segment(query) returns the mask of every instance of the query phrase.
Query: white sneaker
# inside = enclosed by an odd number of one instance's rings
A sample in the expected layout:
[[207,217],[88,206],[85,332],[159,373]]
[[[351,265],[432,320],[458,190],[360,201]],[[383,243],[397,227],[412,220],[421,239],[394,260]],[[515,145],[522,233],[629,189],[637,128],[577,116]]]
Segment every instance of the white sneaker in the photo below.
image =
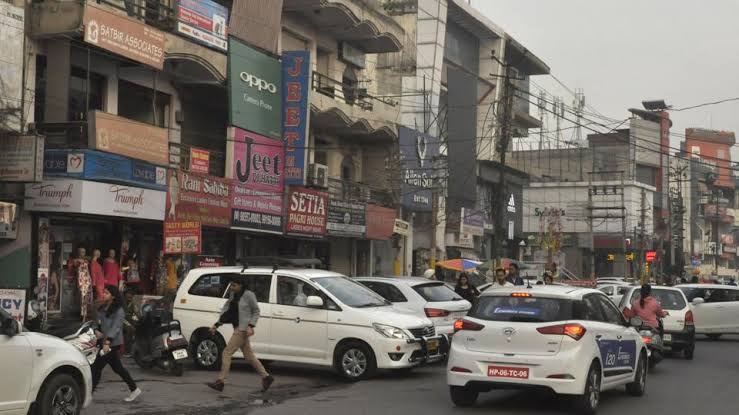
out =
[[136,389],[130,393],[130,395],[123,400],[126,402],[132,402],[134,401],[141,395],[142,391],[138,388]]

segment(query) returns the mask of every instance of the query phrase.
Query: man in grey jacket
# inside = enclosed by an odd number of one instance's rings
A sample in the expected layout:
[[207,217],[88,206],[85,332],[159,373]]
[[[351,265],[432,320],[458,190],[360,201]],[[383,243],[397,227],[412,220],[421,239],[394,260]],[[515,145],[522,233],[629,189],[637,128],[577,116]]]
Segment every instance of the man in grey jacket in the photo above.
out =
[[267,391],[274,381],[273,377],[269,375],[252,350],[249,337],[253,336],[260,314],[257,298],[253,292],[244,288],[242,280],[233,280],[230,286],[230,297],[221,311],[220,317],[210,330],[213,336],[222,324],[232,324],[234,328],[233,334],[223,352],[221,373],[215,382],[206,384],[217,391],[223,391],[226,379],[229,373],[233,354],[240,348],[245,358],[262,378],[262,392]]

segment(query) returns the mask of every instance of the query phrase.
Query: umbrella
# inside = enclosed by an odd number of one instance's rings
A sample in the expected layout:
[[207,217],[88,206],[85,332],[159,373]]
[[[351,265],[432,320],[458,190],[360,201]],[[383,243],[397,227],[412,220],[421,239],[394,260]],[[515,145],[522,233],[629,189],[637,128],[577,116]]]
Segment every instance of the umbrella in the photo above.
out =
[[481,264],[481,262],[465,259],[453,259],[451,260],[443,261],[438,263],[439,266],[446,269],[462,272],[463,271],[473,270],[477,268],[477,266]]

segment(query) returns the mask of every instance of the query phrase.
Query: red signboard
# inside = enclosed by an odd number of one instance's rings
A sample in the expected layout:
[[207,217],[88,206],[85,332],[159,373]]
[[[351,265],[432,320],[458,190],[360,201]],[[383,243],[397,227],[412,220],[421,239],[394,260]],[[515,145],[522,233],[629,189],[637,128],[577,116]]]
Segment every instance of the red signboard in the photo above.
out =
[[320,238],[326,235],[326,227],[327,213],[329,202],[329,197],[328,193],[300,187],[290,188],[287,211],[288,215],[286,227],[286,233],[292,235],[314,237]]
[[190,148],[190,162],[189,171],[192,173],[198,173],[209,174],[209,161],[210,155],[209,151],[201,149],[195,148]]
[[202,238],[201,223],[196,221],[164,221],[164,254],[197,254],[201,252]]
[[200,268],[206,268],[219,267],[223,265],[223,257],[219,256],[198,256],[197,267]]
[[368,239],[381,240],[387,240],[393,235],[396,216],[396,212],[395,210],[371,204],[368,204],[366,210],[366,236]]
[[656,251],[647,251],[646,254],[646,261],[651,263],[652,262],[656,259]]
[[168,187],[166,203],[166,221],[197,221],[206,226],[229,228],[230,224],[231,206],[231,184],[230,180],[216,177],[170,170],[168,174]]

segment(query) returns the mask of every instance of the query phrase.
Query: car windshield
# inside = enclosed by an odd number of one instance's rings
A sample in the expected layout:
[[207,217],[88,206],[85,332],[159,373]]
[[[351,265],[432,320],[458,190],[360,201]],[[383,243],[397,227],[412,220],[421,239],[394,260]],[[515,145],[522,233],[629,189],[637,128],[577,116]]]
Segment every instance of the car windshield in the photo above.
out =
[[459,301],[463,299],[451,289],[443,283],[428,283],[414,286],[413,289],[427,301],[432,302]]
[[[661,305],[664,310],[683,310],[687,305],[683,296],[679,291],[658,289],[652,289],[652,295]],[[639,300],[641,296],[640,290],[634,290],[632,294],[630,303],[632,303]]]
[[549,322],[573,319],[573,301],[565,299],[528,297],[496,296],[481,296],[467,315],[483,320],[511,322]]
[[320,277],[312,280],[315,282],[335,297],[346,306],[357,308],[374,307],[386,306],[392,304],[363,285],[345,277]]

